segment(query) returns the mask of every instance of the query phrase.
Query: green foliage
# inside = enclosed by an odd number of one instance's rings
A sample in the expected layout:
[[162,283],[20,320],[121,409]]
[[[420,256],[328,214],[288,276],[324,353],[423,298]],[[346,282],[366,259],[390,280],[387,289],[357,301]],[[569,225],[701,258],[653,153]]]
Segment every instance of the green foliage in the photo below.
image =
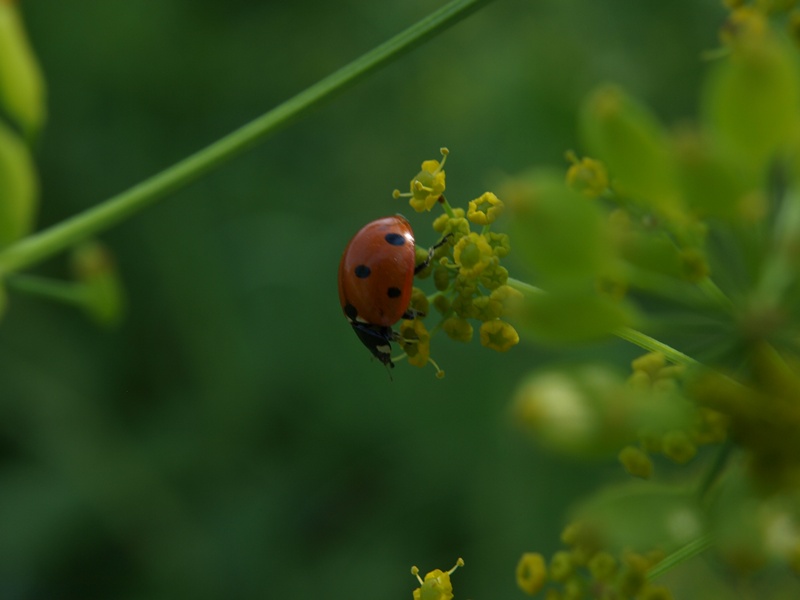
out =
[[[88,240],[205,175],[334,94],[487,2],[455,1],[197,154],[189,152],[288,96],[419,17],[415,3],[354,4],[346,11],[258,2],[99,3],[76,16],[72,6],[25,4],[31,33],[58,104],[43,139],[43,84],[18,21],[3,20],[17,5],[0,0],[0,143],[0,232],[0,381],[0,589],[18,597],[352,597],[354,589],[410,590],[406,565],[413,559],[439,565],[466,555],[471,579],[431,570],[414,593],[425,599],[519,597],[510,575],[521,550],[516,579],[523,592],[555,598],[672,598],[705,598],[736,587],[744,576],[759,598],[794,597],[800,563],[798,499],[798,248],[800,159],[796,51],[784,34],[798,30],[792,2],[737,2],[720,32],[724,48],[699,61],[722,10],[718,3],[540,3],[525,10],[504,2],[442,38],[434,53],[411,53],[386,80],[377,76],[286,136],[111,233],[103,245]],[[446,141],[459,150],[448,198],[485,188],[484,175],[553,161],[575,138],[588,157],[569,152],[564,170],[536,168],[469,203],[444,201],[444,161],[426,161],[408,190],[415,210],[444,209],[432,233],[412,214],[417,243],[425,248],[445,238],[428,271],[433,296],[415,290],[412,305],[429,316],[430,331],[416,318],[398,328],[411,361],[426,365],[432,338],[449,373],[442,383],[412,369],[396,370],[393,382],[363,359],[330,294],[339,249],[354,225],[394,210],[388,189],[415,159]],[[510,417],[538,442],[532,446],[504,425],[503,399],[514,395]],[[43,182],[42,231],[31,236],[38,192],[32,155]],[[603,340],[614,335],[648,350],[624,373],[631,349]],[[77,307],[114,333],[89,328],[76,310],[60,310],[42,299]],[[700,88],[700,117],[695,124],[664,125],[691,114]],[[709,569],[697,578],[694,556],[713,551]],[[137,180],[143,182],[83,212],[98,199]],[[476,339],[502,355],[456,345]],[[575,518],[555,547],[565,514]],[[65,250],[73,260],[41,264]],[[619,484],[627,474],[654,481]]]
[[0,198],[0,247],[6,246],[22,237],[31,231],[38,202],[38,182],[29,150],[22,140],[6,125],[0,120]]
[[8,0],[4,0],[0,5],[0,105],[26,134],[30,138],[34,138],[42,128],[45,117],[44,84],[38,63],[31,49],[15,2]]

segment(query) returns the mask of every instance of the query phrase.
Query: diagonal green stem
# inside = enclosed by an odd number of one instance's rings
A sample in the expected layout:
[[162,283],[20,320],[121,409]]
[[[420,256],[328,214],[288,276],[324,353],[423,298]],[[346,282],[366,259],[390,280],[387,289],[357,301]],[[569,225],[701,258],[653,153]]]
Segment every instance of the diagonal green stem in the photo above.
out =
[[651,581],[659,577],[678,565],[703,552],[714,545],[714,537],[710,534],[704,534],[669,555],[659,562],[651,569],[647,572],[647,579]]
[[38,276],[28,275],[19,275],[15,274],[7,277],[5,281],[9,289],[35,296],[68,304],[80,306],[84,304],[86,299],[85,286],[76,282],[56,280]]
[[[611,332],[615,336],[634,344],[642,348],[651,352],[660,352],[671,362],[688,366],[701,366],[700,363],[691,357],[666,344],[639,331],[629,327],[620,327]],[[521,291],[532,294],[539,294],[546,293],[541,289],[520,280],[509,278],[507,284]]]
[[251,122],[176,164],[96,206],[36,234],[30,236],[0,252],[0,276],[28,267],[106,229],[122,221],[156,201],[196,180],[264,139],[322,102],[429,39],[491,2],[493,0],[453,0],[405,30]]
[[621,327],[613,331],[614,335],[651,352],[658,352],[663,354],[668,361],[690,367],[695,366],[700,366],[700,363],[693,358],[662,342],[630,327]]

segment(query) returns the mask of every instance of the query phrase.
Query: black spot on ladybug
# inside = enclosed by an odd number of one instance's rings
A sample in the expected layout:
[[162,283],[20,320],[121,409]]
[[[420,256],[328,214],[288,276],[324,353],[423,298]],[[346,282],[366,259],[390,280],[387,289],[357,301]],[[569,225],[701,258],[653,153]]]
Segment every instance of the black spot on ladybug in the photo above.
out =
[[406,240],[404,236],[400,234],[396,233],[389,233],[385,235],[385,239],[390,245],[397,246],[402,246],[405,244]]
[[347,317],[351,320],[355,320],[357,316],[358,312],[355,306],[349,303],[344,306],[344,312]]
[[400,297],[400,296],[402,292],[401,292],[400,288],[394,287],[389,287],[387,291],[387,294],[389,298],[396,298]]
[[354,270],[354,274],[359,278],[363,279],[369,277],[371,273],[371,269],[367,266],[362,264],[357,266]]

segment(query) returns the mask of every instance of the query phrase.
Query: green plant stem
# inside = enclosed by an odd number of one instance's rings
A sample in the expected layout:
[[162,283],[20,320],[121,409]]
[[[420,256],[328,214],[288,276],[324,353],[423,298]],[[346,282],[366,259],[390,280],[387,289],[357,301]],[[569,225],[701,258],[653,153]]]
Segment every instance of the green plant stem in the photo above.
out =
[[651,352],[660,352],[671,362],[688,366],[701,366],[703,365],[691,357],[639,331],[629,327],[621,327],[611,332],[616,336]]
[[[634,344],[646,350],[653,352],[659,352],[665,355],[668,360],[676,364],[682,364],[688,366],[702,366],[699,362],[687,355],[639,331],[629,327],[621,327],[611,332],[615,336]],[[526,293],[533,294],[541,294],[545,292],[541,289],[514,278],[509,278],[506,283],[514,288]]]
[[706,277],[698,283],[698,287],[710,298],[716,302],[720,307],[728,311],[732,311],[735,306],[733,302],[717,285],[710,277]]
[[30,236],[0,252],[0,276],[28,267],[104,230],[124,220],[156,201],[200,178],[266,138],[273,133],[326,100],[468,16],[494,0],[454,0],[405,30],[246,125],[174,165],[100,204],[36,234]]
[[731,455],[734,445],[728,438],[720,447],[711,466],[698,487],[697,496],[699,500],[704,500],[708,493],[723,471]]
[[5,282],[9,289],[23,293],[71,305],[83,306],[86,298],[84,286],[79,283],[52,279],[38,276],[15,274],[7,277]]
[[669,555],[659,562],[651,569],[647,572],[647,579],[652,581],[659,577],[673,568],[710,548],[714,543],[714,537],[710,534],[704,534]]

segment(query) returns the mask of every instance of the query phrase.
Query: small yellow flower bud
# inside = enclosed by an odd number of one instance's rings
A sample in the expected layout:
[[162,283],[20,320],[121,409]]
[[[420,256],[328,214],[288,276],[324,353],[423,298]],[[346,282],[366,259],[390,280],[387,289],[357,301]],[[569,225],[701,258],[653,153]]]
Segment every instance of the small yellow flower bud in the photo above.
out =
[[620,575],[619,584],[620,591],[627,596],[636,596],[642,589],[646,583],[646,574],[648,567],[647,561],[643,556],[633,553],[627,553],[623,559],[624,567]]
[[588,565],[591,559],[599,552],[603,545],[603,541],[597,530],[591,525],[583,521],[577,521],[568,525],[561,534],[561,541],[572,548],[572,560],[577,565],[583,566]]
[[452,302],[452,307],[455,314],[462,318],[475,318],[477,312],[473,304],[471,296],[465,295],[458,295]]
[[465,210],[462,208],[456,208],[452,209],[454,216],[452,219],[447,213],[441,215],[434,220],[433,225],[433,229],[438,232],[443,234],[451,232],[447,229],[451,220],[456,219],[463,219],[465,216]]
[[480,328],[480,337],[482,345],[500,352],[504,352],[508,350],[519,342],[519,336],[515,329],[509,324],[498,319],[498,320],[484,322]]
[[417,579],[421,586],[413,591],[414,600],[452,600],[453,596],[453,589],[450,577],[457,568],[464,565],[463,559],[459,558],[455,566],[446,572],[436,569],[426,574],[424,580],[419,575],[419,570],[416,566],[412,567],[411,572]]
[[450,301],[448,297],[442,294],[437,294],[434,299],[433,304],[437,311],[443,315],[447,313],[450,309],[451,305]]
[[508,270],[496,263],[492,263],[480,274],[480,281],[483,286],[489,290],[493,290],[505,284],[508,279]]
[[566,551],[558,551],[553,556],[550,563],[549,573],[551,580],[559,582],[564,582],[574,573],[575,567],[571,553]]
[[651,431],[641,431],[638,436],[640,445],[645,453],[661,453],[663,449],[663,441],[662,437],[659,433]]
[[759,10],[754,7],[741,7],[735,9],[724,24],[720,31],[720,38],[723,43],[732,48],[750,47],[761,44],[768,33],[768,23],[765,15]]
[[464,319],[456,317],[452,317],[444,321],[442,328],[449,337],[454,340],[464,342],[468,342],[472,339],[473,333],[473,327],[469,322]]
[[626,446],[619,454],[618,458],[627,472],[633,476],[648,480],[652,475],[653,469],[653,463],[649,456],[639,448],[632,446]]
[[565,582],[564,585],[563,596],[564,600],[584,600],[586,597],[586,583],[579,577],[573,577]]
[[429,361],[430,357],[430,335],[422,322],[417,319],[412,320],[404,320],[400,328],[401,344],[408,357],[408,362],[413,365],[419,367],[425,367]]
[[424,161],[421,166],[421,170],[412,180],[410,186],[410,194],[394,193],[395,197],[404,196],[411,196],[409,203],[416,212],[429,211],[439,200],[445,190],[445,173],[443,169],[448,153],[446,149],[442,149],[442,161],[434,160]]
[[651,379],[654,379],[657,373],[665,366],[666,362],[665,356],[659,352],[652,352],[636,358],[632,361],[631,366],[634,371],[643,371],[647,373]]
[[72,249],[71,266],[75,277],[83,286],[85,302],[83,307],[90,317],[100,325],[111,326],[116,325],[123,316],[124,308],[124,294],[121,281],[119,277],[112,257],[108,250],[100,242],[86,242]]
[[516,569],[516,578],[519,588],[524,592],[532,596],[538,593],[542,588],[547,579],[547,573],[543,556],[538,553],[526,553],[522,555]]
[[453,250],[453,259],[460,268],[460,274],[470,277],[478,277],[485,268],[491,263],[494,258],[493,250],[484,237],[476,233],[472,232],[458,241]]
[[471,297],[477,293],[477,281],[473,278],[459,274],[456,278],[453,286],[454,292],[462,296]]
[[690,461],[696,455],[697,449],[684,431],[669,431],[663,437],[663,454],[679,464],[684,464]]
[[508,235],[509,234],[492,232],[491,231],[484,234],[484,237],[492,248],[494,253],[498,258],[502,258],[508,255],[510,251],[510,239]]
[[611,554],[605,551],[600,551],[595,554],[589,562],[588,566],[593,578],[599,581],[611,581],[616,574],[617,570],[617,561]]
[[409,307],[418,312],[420,317],[429,314],[429,302],[424,291],[418,288],[413,287]]
[[627,382],[633,389],[642,390],[649,390],[651,387],[651,380],[649,375],[644,370],[635,370],[628,378]]
[[520,312],[523,298],[523,294],[518,290],[507,285],[501,285],[490,294],[490,298],[500,302],[503,307],[503,315],[514,315]]
[[588,198],[596,198],[603,194],[609,187],[609,179],[607,171],[605,167],[601,161],[586,157],[579,160],[573,152],[568,152],[567,157],[572,163],[567,172],[567,183],[573,189],[581,193]]
[[488,296],[479,296],[472,301],[476,311],[476,318],[482,321],[492,321],[499,318],[502,315],[503,309],[501,302],[494,300]]
[[439,266],[434,269],[433,275],[434,283],[437,290],[442,291],[446,290],[450,284],[450,273],[448,269],[444,267]]
[[480,225],[485,226],[494,222],[502,213],[504,206],[503,202],[492,192],[485,192],[480,198],[470,201],[468,206],[467,217],[471,222]]

